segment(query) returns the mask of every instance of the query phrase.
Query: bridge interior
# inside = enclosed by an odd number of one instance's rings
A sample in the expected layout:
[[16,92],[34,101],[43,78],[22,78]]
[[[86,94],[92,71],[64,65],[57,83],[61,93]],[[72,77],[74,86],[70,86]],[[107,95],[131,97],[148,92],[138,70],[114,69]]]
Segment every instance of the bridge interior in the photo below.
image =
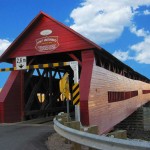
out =
[[[66,72],[69,73],[69,84],[71,94],[72,92],[72,87],[74,83],[73,78],[73,71],[70,66],[60,66],[56,67],[46,68],[41,68],[26,70],[24,73],[24,120],[28,119],[44,116],[54,115],[59,112],[63,111],[66,112],[66,98],[63,98],[59,88],[59,82]],[[54,54],[50,55],[47,55],[34,58],[34,59],[30,58],[29,63],[32,59],[32,63],[30,63],[30,65],[39,64],[44,64],[58,62],[64,61],[68,61],[69,60],[65,58],[69,58],[70,62],[72,59],[68,57],[66,57],[66,54],[57,54],[57,56]],[[73,103],[71,100],[70,102],[70,111],[73,115],[74,109]]]

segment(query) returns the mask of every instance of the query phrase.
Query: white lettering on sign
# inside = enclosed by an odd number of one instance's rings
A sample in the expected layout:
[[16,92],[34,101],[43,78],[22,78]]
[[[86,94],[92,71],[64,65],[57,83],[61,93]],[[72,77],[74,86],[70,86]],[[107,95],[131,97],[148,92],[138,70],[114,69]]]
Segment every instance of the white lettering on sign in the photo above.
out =
[[16,60],[16,70],[22,70],[26,69],[27,63],[27,61],[26,57],[17,57]]

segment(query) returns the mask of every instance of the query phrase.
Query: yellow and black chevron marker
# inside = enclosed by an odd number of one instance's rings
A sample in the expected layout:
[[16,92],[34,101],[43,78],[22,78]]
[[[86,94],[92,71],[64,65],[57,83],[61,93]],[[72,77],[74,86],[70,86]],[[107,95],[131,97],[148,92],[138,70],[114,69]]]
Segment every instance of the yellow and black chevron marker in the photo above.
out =
[[80,105],[80,98],[79,87],[79,83],[75,83],[72,88],[72,93],[73,105]]
[[[69,65],[69,63],[67,62],[61,62],[57,63],[53,63],[43,64],[32,65],[26,66],[26,69],[25,70],[33,69],[37,69],[40,68],[38,69],[53,67],[61,67]],[[4,68],[0,69],[0,72],[12,71],[19,70],[15,67],[11,68]]]

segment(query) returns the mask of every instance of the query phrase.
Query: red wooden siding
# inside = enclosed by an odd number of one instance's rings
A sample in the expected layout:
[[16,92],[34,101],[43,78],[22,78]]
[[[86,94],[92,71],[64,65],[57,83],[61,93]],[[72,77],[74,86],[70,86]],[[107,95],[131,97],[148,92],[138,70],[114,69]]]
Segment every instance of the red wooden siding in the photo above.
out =
[[[142,91],[144,89],[150,89],[150,84],[141,81],[135,80],[130,79],[102,68],[94,65],[92,73],[92,77],[90,86],[90,90],[88,103],[89,123],[91,125],[98,125],[99,127],[99,133],[101,134],[106,132],[112,129],[114,125],[118,124],[121,121],[127,117],[136,110],[136,109],[144,104],[150,100],[150,93],[148,94],[143,94]],[[120,99],[126,99],[126,100],[109,103],[108,100],[108,92],[111,91],[118,91],[120,95],[118,99],[117,97],[117,93],[115,92],[113,94],[113,100],[117,98],[117,100]],[[123,96],[122,91],[126,91]],[[137,92],[138,90],[138,94],[137,96]]]
[[92,71],[94,60],[94,55],[93,51],[82,51],[82,68],[80,78],[80,105],[81,117],[81,121],[83,125],[89,125],[89,120],[88,103],[89,93],[90,87],[90,83],[91,79]]
[[[9,58],[14,58],[20,56],[28,56],[41,55],[51,53],[65,52],[70,51],[86,49],[90,49],[90,48],[94,47],[94,46],[76,34],[75,34],[57,22],[50,18],[44,15],[38,19],[37,23],[34,23],[30,29],[31,30],[23,34],[23,36],[21,36],[17,42],[18,42],[16,47],[13,47],[13,51],[10,53]],[[58,36],[58,40],[59,46],[55,50],[47,52],[38,52],[35,47],[36,45],[36,39],[43,37],[40,33],[41,31],[45,30],[48,29],[52,30],[52,34],[48,35],[51,36]]]
[[8,79],[1,92],[0,97],[0,122],[9,122],[7,123],[21,121],[23,116],[22,111],[23,113],[23,103],[22,105],[23,99],[23,88],[22,90],[23,85],[21,81],[22,80],[23,73],[22,75],[21,71],[15,71],[11,73]]

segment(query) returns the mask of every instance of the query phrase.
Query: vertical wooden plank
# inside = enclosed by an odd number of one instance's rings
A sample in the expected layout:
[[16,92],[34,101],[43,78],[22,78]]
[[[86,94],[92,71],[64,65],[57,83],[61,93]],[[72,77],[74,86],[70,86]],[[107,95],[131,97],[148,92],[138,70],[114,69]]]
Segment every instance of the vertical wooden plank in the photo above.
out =
[[80,79],[80,107],[81,121],[83,125],[89,125],[89,119],[88,104],[88,100],[90,88],[90,84],[91,80],[92,72],[94,61],[94,54],[93,50],[88,50],[90,51],[82,51],[82,67]]
[[3,123],[4,121],[4,112],[3,107],[4,109],[3,105],[2,101],[1,103],[0,101],[0,123]]
[[2,108],[0,109],[4,112],[2,113],[0,113],[0,115],[2,119],[0,121],[3,122],[9,122],[7,123],[21,121],[22,117],[21,111],[21,102],[23,96],[25,96],[21,94],[24,94],[20,91],[22,90],[21,85],[21,72],[19,71],[12,71],[8,79],[1,92],[0,97],[0,101]]

